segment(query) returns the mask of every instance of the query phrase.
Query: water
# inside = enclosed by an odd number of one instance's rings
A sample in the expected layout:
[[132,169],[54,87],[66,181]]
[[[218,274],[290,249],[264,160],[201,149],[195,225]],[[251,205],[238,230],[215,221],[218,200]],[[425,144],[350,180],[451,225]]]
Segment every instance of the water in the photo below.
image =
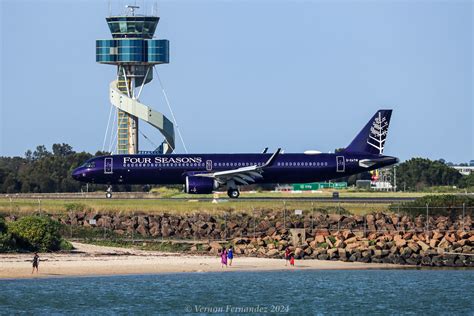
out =
[[298,314],[306,313],[319,314],[427,314],[465,314],[474,315],[474,270],[363,270],[291,271],[280,272],[185,273],[174,274],[123,276],[50,278],[46,279],[0,280],[0,314],[9,314],[22,312],[40,314],[48,313],[65,314],[127,314],[131,313],[150,314],[216,313],[231,311],[242,314],[259,312],[263,314],[272,312]]

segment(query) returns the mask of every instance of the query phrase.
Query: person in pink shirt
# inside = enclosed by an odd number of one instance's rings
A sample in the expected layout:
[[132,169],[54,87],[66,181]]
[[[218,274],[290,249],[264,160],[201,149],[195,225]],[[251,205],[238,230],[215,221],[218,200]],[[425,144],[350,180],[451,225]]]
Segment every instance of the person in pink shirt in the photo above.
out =
[[220,252],[221,261],[222,269],[224,266],[224,264],[227,268],[227,251],[225,247],[223,247],[221,253]]

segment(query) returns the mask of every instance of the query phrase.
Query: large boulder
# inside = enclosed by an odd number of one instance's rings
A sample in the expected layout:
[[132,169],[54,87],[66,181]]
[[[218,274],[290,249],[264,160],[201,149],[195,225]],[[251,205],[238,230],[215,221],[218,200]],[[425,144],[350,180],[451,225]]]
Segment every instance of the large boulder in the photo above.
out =
[[269,250],[266,254],[267,257],[279,257],[280,255],[279,251],[276,249],[273,249]]

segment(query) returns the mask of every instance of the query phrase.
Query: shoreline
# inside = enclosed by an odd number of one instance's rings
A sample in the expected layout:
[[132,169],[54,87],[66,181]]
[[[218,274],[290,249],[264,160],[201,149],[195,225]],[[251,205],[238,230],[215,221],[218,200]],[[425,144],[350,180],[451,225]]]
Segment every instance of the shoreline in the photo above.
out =
[[251,257],[235,257],[232,266],[222,268],[219,257],[215,256],[172,253],[139,250],[127,248],[109,247],[78,243],[73,243],[76,251],[69,253],[40,253],[39,274],[31,274],[32,266],[31,262],[32,254],[11,253],[7,254],[0,254],[0,280],[27,279],[63,277],[127,275],[150,274],[191,273],[226,272],[274,271],[313,270],[345,270],[378,269],[413,269],[417,266],[373,263],[350,262],[319,260],[296,260],[295,267],[285,266],[284,259],[278,259]]

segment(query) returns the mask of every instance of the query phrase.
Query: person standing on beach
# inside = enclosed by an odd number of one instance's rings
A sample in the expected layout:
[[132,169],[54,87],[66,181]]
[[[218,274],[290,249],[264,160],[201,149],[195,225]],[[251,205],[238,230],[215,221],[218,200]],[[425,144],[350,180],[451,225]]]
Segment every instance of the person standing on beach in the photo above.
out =
[[224,264],[227,268],[227,252],[225,247],[223,247],[221,253],[220,253],[222,269],[224,266]]
[[287,266],[287,265],[290,260],[290,253],[291,255],[290,249],[288,246],[285,250],[285,266]]
[[34,272],[36,267],[36,273],[40,272],[39,271],[39,261],[40,261],[38,253],[35,252],[34,255],[32,262],[33,267],[32,271],[32,275]]
[[230,246],[228,251],[227,256],[229,262],[229,266],[232,266],[233,254],[233,246]]
[[291,253],[290,256],[290,266],[293,266],[294,268],[295,262],[295,257],[293,253]]

